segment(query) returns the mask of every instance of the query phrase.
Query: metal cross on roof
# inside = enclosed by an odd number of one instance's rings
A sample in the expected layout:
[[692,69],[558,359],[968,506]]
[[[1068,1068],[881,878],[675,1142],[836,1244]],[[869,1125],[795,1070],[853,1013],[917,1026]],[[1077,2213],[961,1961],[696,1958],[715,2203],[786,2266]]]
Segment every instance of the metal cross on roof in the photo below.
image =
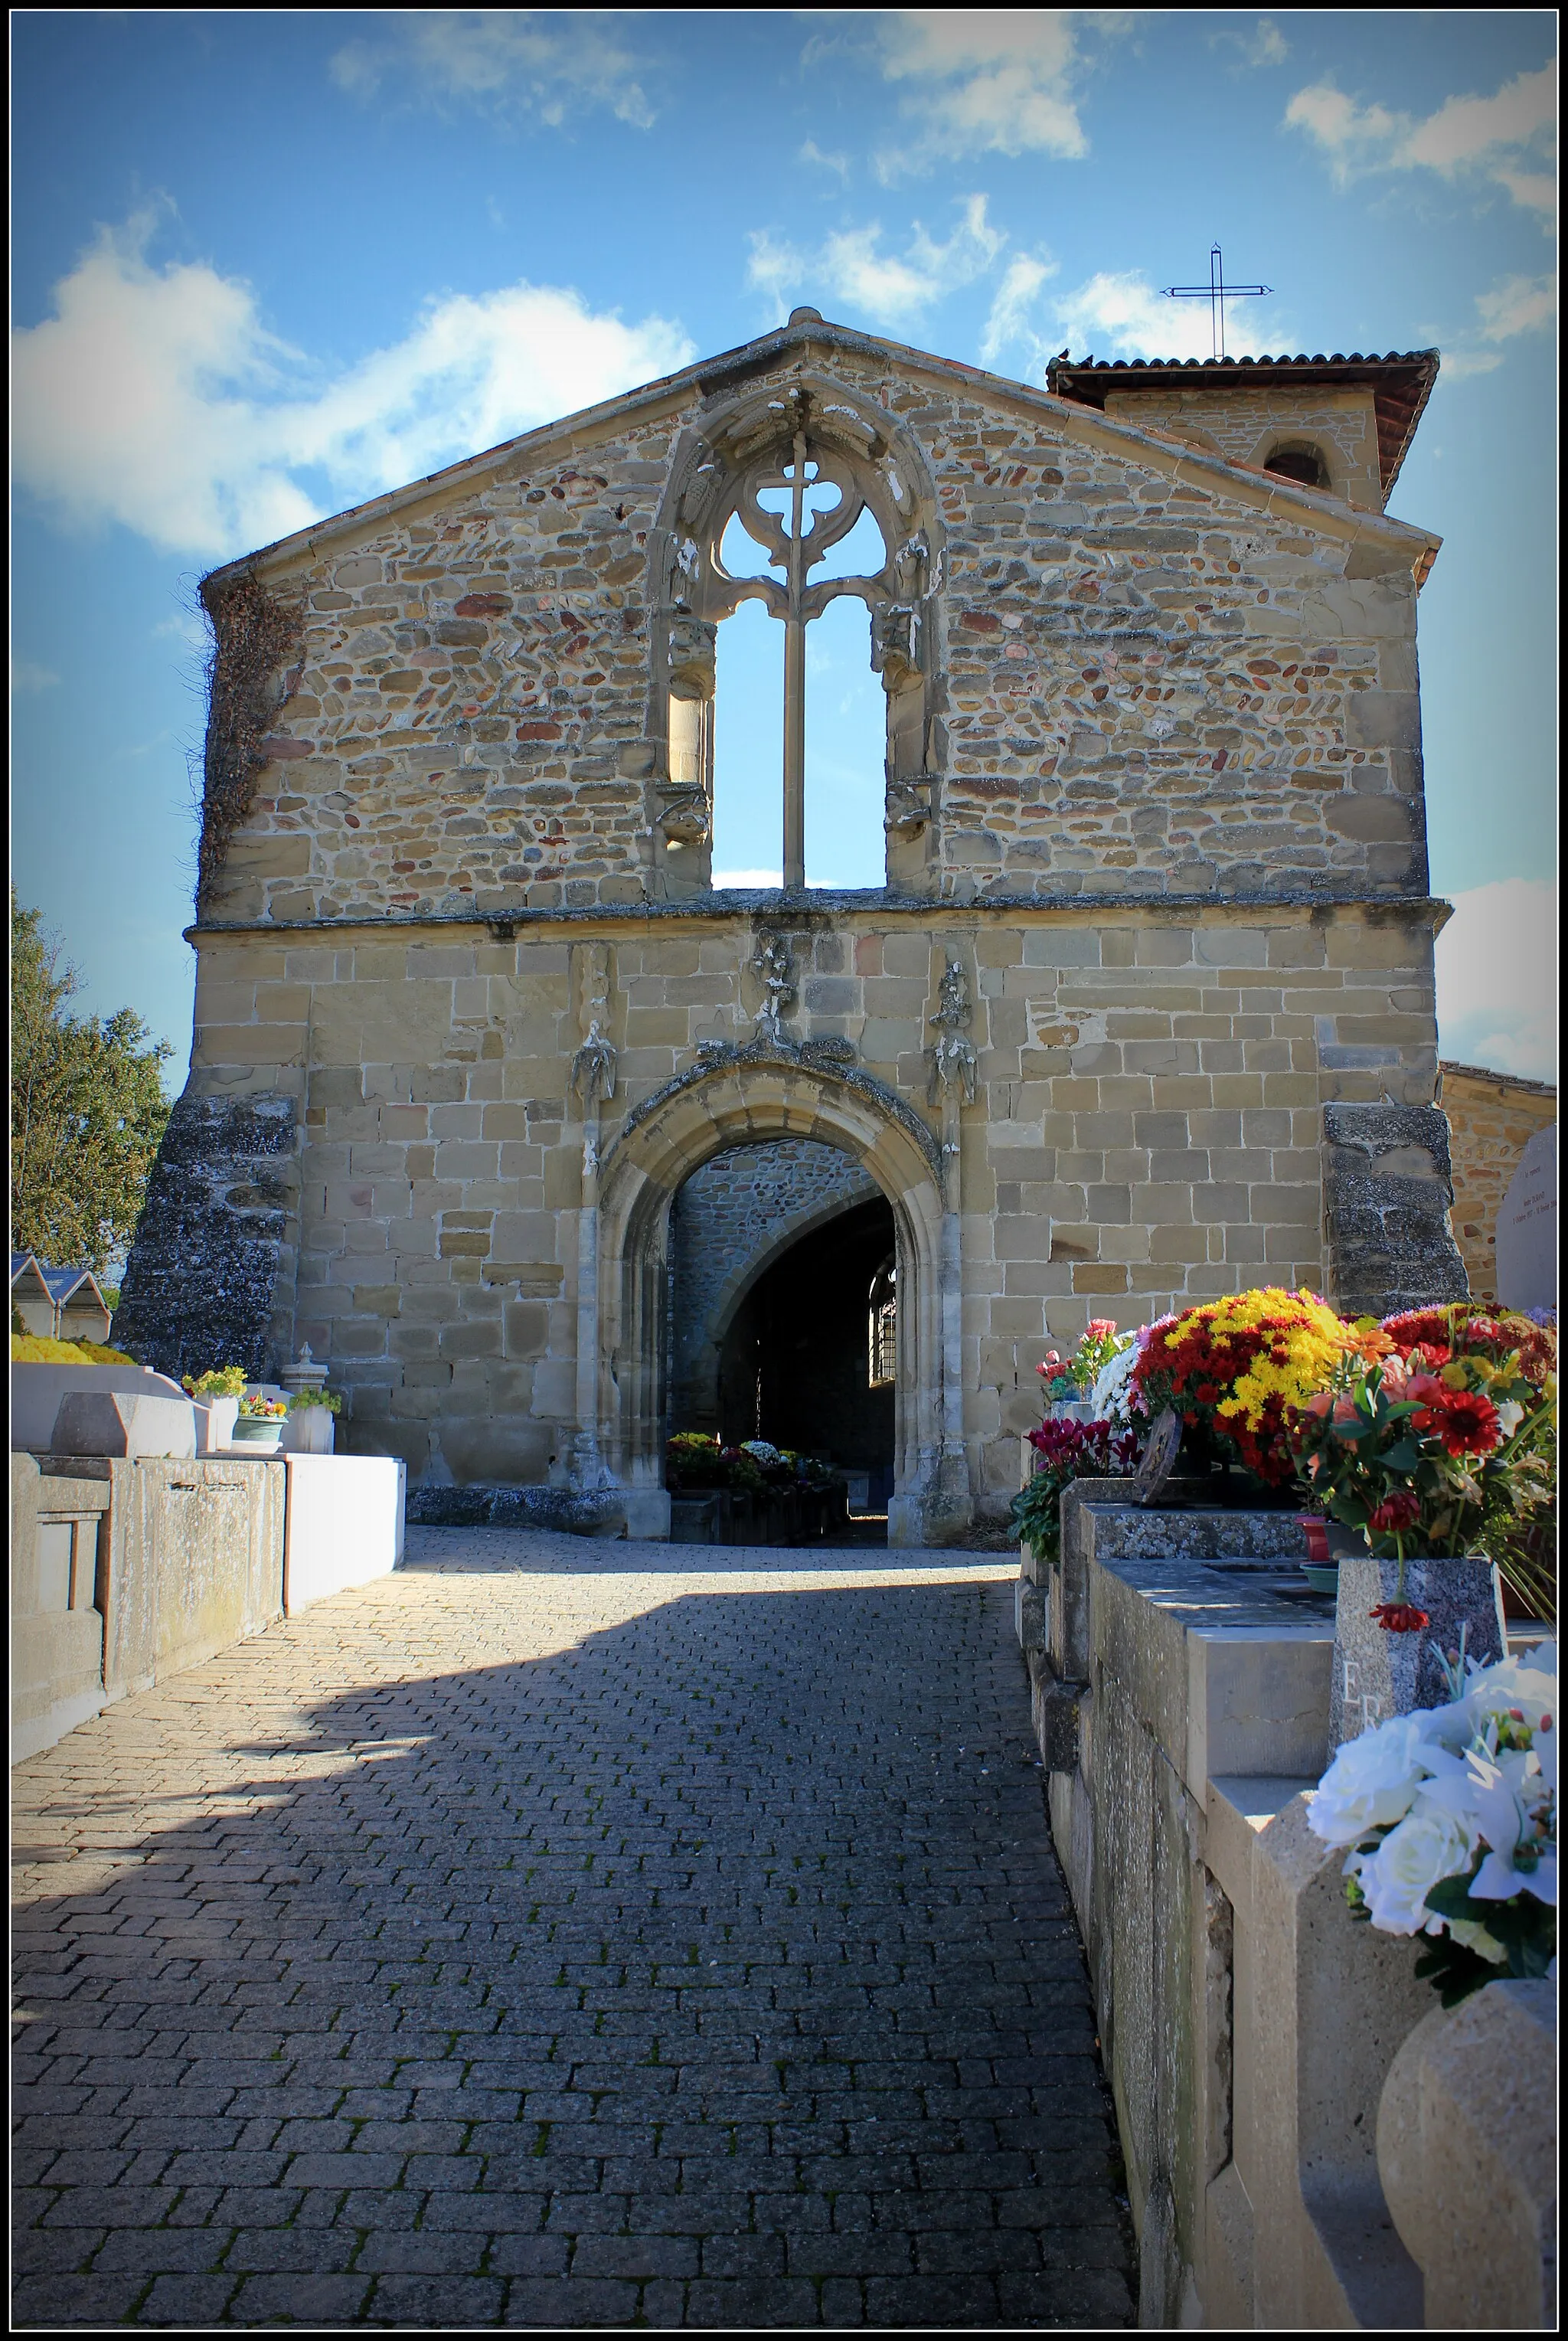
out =
[[1166,297],[1206,299],[1210,302],[1213,330],[1213,355],[1216,360],[1225,358],[1225,303],[1227,298],[1267,295],[1273,289],[1264,284],[1230,284],[1224,280],[1221,247],[1216,242],[1211,248],[1211,279],[1207,285],[1163,288]]

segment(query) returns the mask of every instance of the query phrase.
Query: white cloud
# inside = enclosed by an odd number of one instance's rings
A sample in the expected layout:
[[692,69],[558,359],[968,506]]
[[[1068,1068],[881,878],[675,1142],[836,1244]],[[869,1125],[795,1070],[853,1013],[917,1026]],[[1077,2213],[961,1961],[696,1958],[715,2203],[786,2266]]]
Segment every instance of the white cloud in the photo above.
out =
[[878,156],[878,174],[886,180],[943,158],[988,152],[1012,155],[1037,151],[1072,160],[1087,154],[1087,142],[1077,112],[1077,84],[1086,66],[1079,36],[1087,25],[1107,37],[1119,34],[1133,21],[1126,13],[1050,9],[1006,11],[888,11],[876,21],[882,75],[907,87],[901,111],[909,125],[908,136]]
[[1522,173],[1500,166],[1493,174],[1518,204],[1524,207],[1536,209],[1549,216],[1543,224],[1553,228],[1558,197],[1557,181],[1553,174],[1543,173]]
[[557,127],[572,113],[603,107],[631,125],[648,128],[655,115],[638,77],[647,65],[620,44],[611,28],[618,19],[594,12],[566,12],[544,17],[531,11],[413,11],[386,15],[376,36],[350,42],[331,59],[330,72],[341,89],[365,101],[390,85],[403,101],[447,110],[461,105],[531,117]]
[[1402,145],[1400,160],[1412,164],[1424,164],[1445,172],[1490,154],[1494,148],[1527,145],[1539,133],[1554,128],[1557,109],[1555,65],[1552,64],[1533,74],[1522,74],[1490,97],[1452,97],[1434,115],[1412,129]]
[[1441,1055],[1452,1061],[1485,1065],[1533,1079],[1556,1079],[1556,888],[1553,882],[1515,878],[1455,893],[1454,915],[1434,946]]
[[1551,323],[1557,311],[1557,280],[1554,274],[1533,279],[1516,275],[1506,280],[1488,293],[1478,296],[1476,304],[1483,320],[1482,329],[1485,338],[1494,342]]
[[1499,368],[1503,363],[1502,353],[1445,346],[1442,352],[1442,373],[1444,383],[1448,384],[1488,374]]
[[982,361],[990,366],[1011,343],[1032,340],[1027,326],[1031,304],[1046,282],[1057,273],[1057,264],[1042,256],[1019,254],[1009,262],[988,314],[981,347]]
[[12,336],[15,457],[17,476],[71,523],[119,522],[165,550],[220,558],[275,540],[329,511],[392,488],[534,426],[678,368],[696,354],[679,327],[654,315],[629,326],[616,314],[591,312],[573,290],[519,284],[487,294],[433,298],[405,338],[330,379],[264,329],[251,288],[202,263],[154,266],[145,254],[156,220],[149,212],[101,236],[55,289],[55,315]]
[[[1557,313],[1557,281],[1554,274],[1533,278],[1516,275],[1502,281],[1476,299],[1482,342],[1494,344],[1552,324]],[[1444,378],[1451,382],[1491,373],[1503,364],[1502,352],[1464,342],[1443,348]]]
[[1239,24],[1223,28],[1208,36],[1210,47],[1226,45],[1238,50],[1242,65],[1258,68],[1282,65],[1290,54],[1289,46],[1277,25],[1269,17],[1262,15],[1249,30]]
[[1468,95],[1452,97],[1422,121],[1376,104],[1363,107],[1328,83],[1297,91],[1285,108],[1285,122],[1313,137],[1329,158],[1335,178],[1343,184],[1362,172],[1425,167],[1451,178],[1464,171],[1479,171],[1506,189],[1515,201],[1533,209],[1554,210],[1556,180],[1542,165],[1551,159],[1556,115],[1556,62],[1534,73],[1519,75],[1490,96]]
[[848,154],[829,153],[819,149],[814,140],[808,138],[799,150],[798,160],[829,171],[847,183],[849,174],[849,163]]
[[13,694],[39,692],[56,686],[61,679],[57,672],[27,657],[13,653],[11,664],[11,690]]
[[903,254],[883,251],[880,224],[836,233],[813,251],[804,251],[763,231],[753,234],[747,278],[781,312],[793,294],[801,290],[846,305],[845,323],[908,325],[939,298],[986,274],[999,259],[1007,238],[988,224],[985,195],[973,195],[963,200],[959,224],[945,243],[938,243],[916,222]]

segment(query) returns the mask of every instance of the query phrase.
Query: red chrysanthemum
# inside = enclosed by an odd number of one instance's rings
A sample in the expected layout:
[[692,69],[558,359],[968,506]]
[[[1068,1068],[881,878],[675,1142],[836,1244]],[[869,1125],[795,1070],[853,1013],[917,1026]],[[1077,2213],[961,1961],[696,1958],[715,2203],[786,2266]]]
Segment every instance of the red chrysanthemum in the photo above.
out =
[[1420,1498],[1412,1489],[1393,1492],[1371,1512],[1368,1522],[1370,1528],[1379,1532],[1398,1533],[1412,1526],[1420,1514]]
[[1392,1632],[1419,1631],[1429,1624],[1429,1614],[1410,1603],[1384,1603],[1376,1606],[1369,1612],[1369,1617],[1385,1630]]
[[1433,1403],[1414,1418],[1415,1428],[1439,1437],[1447,1454],[1488,1454],[1501,1442],[1501,1426],[1497,1411],[1491,1400],[1479,1391],[1445,1391],[1442,1401]]

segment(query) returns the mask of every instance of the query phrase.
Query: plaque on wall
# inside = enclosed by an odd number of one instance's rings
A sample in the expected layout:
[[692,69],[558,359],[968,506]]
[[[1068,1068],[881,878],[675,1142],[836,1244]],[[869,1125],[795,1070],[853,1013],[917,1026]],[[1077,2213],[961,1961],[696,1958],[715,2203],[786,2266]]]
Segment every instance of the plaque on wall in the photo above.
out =
[[1180,1416],[1168,1407],[1155,1420],[1132,1480],[1132,1499],[1144,1507],[1158,1501],[1172,1474],[1181,1443],[1183,1426]]

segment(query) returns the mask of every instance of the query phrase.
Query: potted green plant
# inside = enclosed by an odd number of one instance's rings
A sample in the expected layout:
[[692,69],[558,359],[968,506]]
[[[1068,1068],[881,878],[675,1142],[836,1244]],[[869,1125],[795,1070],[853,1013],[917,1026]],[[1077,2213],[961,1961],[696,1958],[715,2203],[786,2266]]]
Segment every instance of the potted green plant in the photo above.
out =
[[283,1450],[288,1452],[326,1455],[333,1453],[335,1441],[335,1419],[342,1410],[342,1395],[324,1389],[298,1390],[289,1400],[287,1420],[283,1438]]
[[206,1452],[216,1451],[233,1442],[236,1418],[246,1379],[243,1367],[233,1365],[224,1368],[208,1370],[196,1377],[182,1376],[182,1386],[206,1415],[207,1420]]

